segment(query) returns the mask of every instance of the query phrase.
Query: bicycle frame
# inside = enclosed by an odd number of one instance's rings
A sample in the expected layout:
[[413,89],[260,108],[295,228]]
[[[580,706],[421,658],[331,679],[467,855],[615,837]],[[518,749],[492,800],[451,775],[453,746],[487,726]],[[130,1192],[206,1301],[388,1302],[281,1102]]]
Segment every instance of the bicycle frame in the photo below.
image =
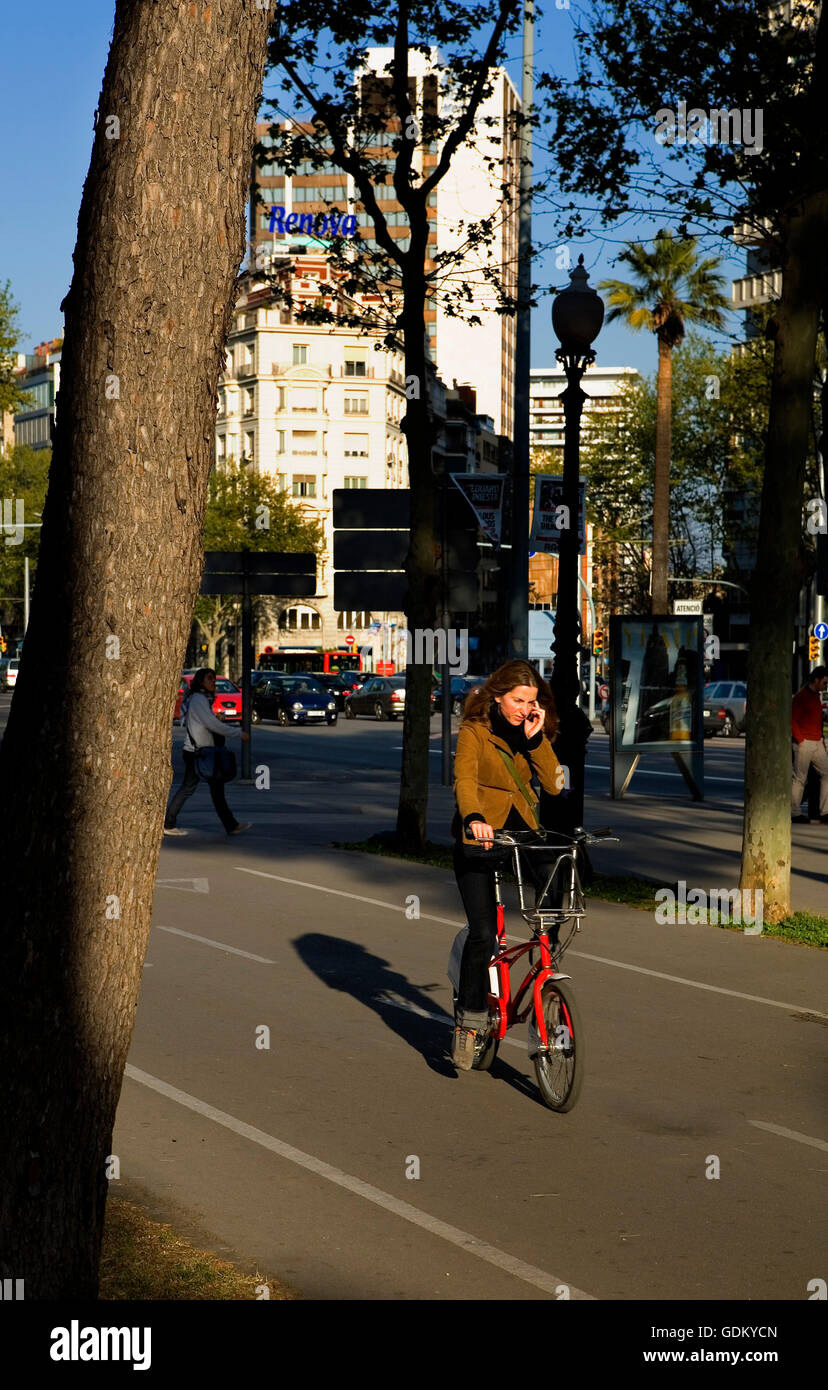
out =
[[[521,871],[520,846],[514,845],[513,856],[521,912],[528,925],[534,925],[533,938],[510,947],[506,945],[504,904],[502,899],[500,871],[495,871],[495,891],[498,950],[490,963],[490,981],[498,992],[490,991],[489,1008],[491,1017],[497,1021],[492,1035],[500,1041],[512,1024],[524,1022],[534,1010],[542,1050],[550,1047],[541,1002],[542,988],[548,980],[572,978],[554,968],[580,927],[580,920],[585,913],[584,895],[576,864],[577,845],[561,849],[541,890],[536,892],[536,902],[543,902],[562,864],[568,860],[569,872],[565,893],[569,906],[553,909],[529,908],[526,901],[527,884]],[[511,992],[511,969],[522,956],[536,950],[540,951],[540,960],[532,964],[514,996]],[[551,927],[560,927],[570,920],[574,922],[573,930],[562,944],[558,943],[553,957],[548,934]],[[525,1000],[531,987],[531,999]]]

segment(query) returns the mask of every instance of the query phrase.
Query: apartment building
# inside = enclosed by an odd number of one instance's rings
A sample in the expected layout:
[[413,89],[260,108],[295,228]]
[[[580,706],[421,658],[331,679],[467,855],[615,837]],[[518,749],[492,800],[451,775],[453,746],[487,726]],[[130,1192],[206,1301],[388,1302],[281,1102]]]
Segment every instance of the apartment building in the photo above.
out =
[[33,354],[18,354],[18,379],[21,389],[27,392],[29,399],[27,405],[14,415],[14,442],[35,449],[51,448],[51,439],[55,416],[55,402],[60,383],[60,368],[62,339],[55,339],[37,345]]
[[[406,408],[402,354],[375,350],[375,341],[346,328],[297,325],[274,297],[273,288],[248,275],[236,304],[224,372],[220,378],[216,436],[216,462],[243,460],[272,476],[303,512],[322,521],[325,540],[317,565],[318,592],[311,600],[275,602],[271,627],[259,632],[259,645],[306,645],[323,650],[339,647],[347,633],[364,645],[376,614],[336,611],[333,606],[332,528],[332,492],[338,488],[399,488],[408,486],[407,456],[400,424]],[[324,258],[317,253],[286,257],[282,268],[299,302],[306,286],[326,273]]]
[[[567,384],[563,370],[558,367],[532,369],[530,373],[530,445],[534,448],[545,447],[559,452],[562,470],[565,424],[563,407],[560,397]],[[588,442],[591,432],[601,428],[608,415],[618,411],[624,386],[641,380],[640,374],[635,368],[591,365],[587,370],[581,384],[588,398],[584,403],[581,428],[582,442]]]
[[[460,263],[446,270],[424,312],[429,357],[445,382],[456,380],[476,390],[479,410],[492,418],[496,434],[511,437],[513,430],[515,319],[495,313],[497,295],[490,276],[494,269],[509,292],[516,290],[517,199],[503,201],[502,185],[517,189],[519,96],[505,72],[494,75],[493,92],[481,107],[474,135],[458,151],[447,174],[430,195],[427,272],[434,269],[433,255],[463,246],[470,227],[484,217],[495,217],[494,240],[483,249],[469,245]],[[272,249],[326,246],[326,230],[310,232],[310,215],[322,215],[330,204],[343,216],[353,216],[363,245],[372,246],[370,219],[360,204],[353,179],[331,162],[316,168],[308,161],[288,175],[274,159],[257,170],[251,209],[251,239],[258,250],[269,243]],[[423,110],[451,102],[444,75],[435,70],[439,55],[411,51],[409,92],[415,120],[421,119]],[[393,239],[408,247],[407,215],[396,200],[392,183],[394,122],[389,120],[387,133],[379,132],[369,154],[377,161],[385,161],[389,177],[374,187]],[[377,48],[367,51],[364,69],[357,77],[373,101],[382,100],[385,68],[394,50]],[[482,321],[473,327],[447,311],[461,284],[471,287],[473,302],[466,308]],[[417,170],[426,178],[440,155],[435,141],[417,149]],[[256,131],[265,146],[272,145],[269,123],[261,123]],[[264,202],[257,203],[255,188]]]

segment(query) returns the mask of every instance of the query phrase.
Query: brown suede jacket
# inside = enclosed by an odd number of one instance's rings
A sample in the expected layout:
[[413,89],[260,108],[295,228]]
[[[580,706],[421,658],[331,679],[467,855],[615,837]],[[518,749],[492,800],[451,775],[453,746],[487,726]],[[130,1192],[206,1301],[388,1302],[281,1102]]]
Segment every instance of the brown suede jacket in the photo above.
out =
[[496,749],[500,748],[512,756],[520,778],[529,789],[533,769],[544,790],[550,794],[558,794],[563,788],[564,778],[562,769],[548,739],[544,735],[539,747],[526,756],[522,753],[512,754],[507,743],[492,731],[488,723],[467,720],[462,723],[458,734],[454,766],[454,788],[458,811],[452,823],[452,834],[467,844],[474,843],[474,837],[463,830],[463,823],[468,816],[479,812],[495,830],[503,827],[513,805],[529,828],[536,826],[532,810],[513,779],[509,769]]

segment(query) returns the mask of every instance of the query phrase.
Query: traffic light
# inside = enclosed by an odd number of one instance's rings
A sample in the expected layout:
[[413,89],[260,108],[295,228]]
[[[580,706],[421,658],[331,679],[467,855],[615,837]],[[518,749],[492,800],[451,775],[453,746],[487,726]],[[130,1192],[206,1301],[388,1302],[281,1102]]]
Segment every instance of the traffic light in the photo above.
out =
[[603,629],[596,629],[593,634],[593,653],[595,657],[600,658],[603,653]]
[[808,659],[812,662],[820,660],[820,640],[814,636],[809,636],[809,644]]

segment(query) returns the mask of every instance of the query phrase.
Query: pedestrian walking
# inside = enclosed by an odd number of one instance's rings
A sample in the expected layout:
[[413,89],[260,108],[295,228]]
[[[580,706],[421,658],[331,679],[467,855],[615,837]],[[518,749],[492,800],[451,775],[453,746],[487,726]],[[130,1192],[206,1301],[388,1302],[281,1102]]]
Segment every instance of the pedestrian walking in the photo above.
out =
[[535,774],[544,790],[553,795],[561,791],[565,777],[551,746],[558,724],[552,690],[527,661],[518,660],[507,662],[466,698],[456,749],[454,789],[458,808],[453,822],[455,875],[467,917],[469,934],[464,947],[459,974],[452,1059],[461,1071],[472,1068],[477,1035],[487,1024],[489,983],[488,967],[497,937],[494,872],[510,854],[493,846],[494,829],[526,831],[539,829],[537,801],[529,783]]
[[[196,770],[197,750],[206,747],[223,747],[227,735],[249,741],[248,733],[227,726],[212,713],[212,703],[215,695],[216,672],[209,668],[197,670],[192,679],[189,692],[182,705],[181,718],[185,725],[186,731],[183,753],[185,773],[167,808],[164,826],[164,835],[184,836],[189,832],[177,827],[177,817],[185,801],[194,793],[200,779]],[[250,823],[239,823],[227,805],[223,782],[211,777],[208,784],[215,809],[228,835],[236,835],[250,828]]]
[[793,699],[792,714],[793,764],[792,809],[792,821],[796,823],[808,823],[809,818],[800,813],[805,784],[810,768],[814,767],[820,777],[819,822],[828,825],[828,755],[823,737],[823,711],[821,692],[828,687],[828,668],[818,665],[809,673],[806,683]]

